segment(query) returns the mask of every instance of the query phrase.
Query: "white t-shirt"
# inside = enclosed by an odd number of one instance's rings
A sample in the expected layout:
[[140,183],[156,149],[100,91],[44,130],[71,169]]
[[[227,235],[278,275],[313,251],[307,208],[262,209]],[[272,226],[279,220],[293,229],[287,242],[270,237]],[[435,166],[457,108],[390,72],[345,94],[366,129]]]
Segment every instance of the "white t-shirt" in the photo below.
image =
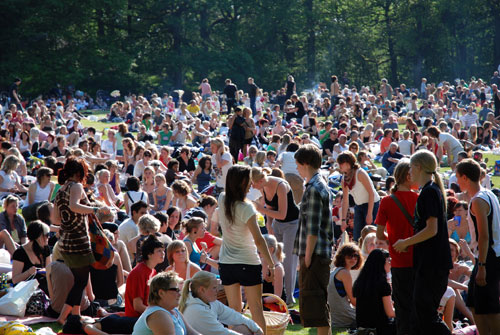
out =
[[145,167],[143,160],[141,159],[136,163],[134,168],[133,175],[135,177],[140,178],[143,174]]
[[[19,177],[17,173],[13,170],[10,174],[6,174],[4,170],[0,170],[0,176],[3,178],[3,182],[0,184],[0,188],[7,189],[13,189],[15,186],[17,181],[19,181]],[[2,197],[11,194],[11,192],[1,192],[0,195]]]
[[219,196],[219,223],[222,230],[223,239],[219,257],[220,263],[227,264],[237,264],[260,265],[261,263],[253,237],[247,225],[247,221],[253,216],[257,214],[256,210],[252,204],[245,202],[237,202],[234,207],[234,217],[232,222],[229,222],[225,214],[224,202],[225,192]]
[[139,231],[138,227],[134,221],[130,218],[126,220],[118,227],[119,233],[119,240],[121,240],[126,244],[132,239],[137,236],[139,235]]
[[461,144],[457,138],[448,133],[440,133],[438,141],[439,146],[441,146],[441,147],[446,143],[451,151],[458,150],[456,149],[461,148],[462,151],[464,149],[463,148]]
[[104,140],[103,142],[102,140],[101,147],[102,151],[103,151],[109,154],[114,155],[116,154],[115,146],[114,146],[112,141],[108,140]]
[[299,175],[295,158],[294,159],[295,152],[284,152],[279,155],[278,159],[282,164],[282,165],[281,169],[284,174],[294,174],[299,176]]
[[227,172],[232,165],[232,157],[229,152],[224,152],[221,157],[222,162],[223,161],[227,161],[228,163],[224,165],[221,169],[217,167],[216,161],[215,154],[213,154],[211,159],[213,167],[216,169],[216,186],[221,188],[225,188]]
[[404,155],[410,156],[411,154],[411,147],[413,143],[412,141],[402,139],[404,140],[399,141],[398,144],[399,148],[399,152]]

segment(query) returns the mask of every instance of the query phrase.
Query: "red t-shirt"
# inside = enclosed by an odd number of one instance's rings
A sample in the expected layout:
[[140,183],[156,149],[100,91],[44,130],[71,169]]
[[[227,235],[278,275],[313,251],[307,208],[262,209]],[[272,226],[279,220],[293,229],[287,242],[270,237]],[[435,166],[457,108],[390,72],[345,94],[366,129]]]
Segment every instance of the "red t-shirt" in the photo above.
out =
[[148,283],[150,279],[156,275],[156,270],[148,268],[144,262],[141,262],[135,266],[129,274],[126,282],[125,301],[125,316],[130,317],[140,317],[140,314],[134,310],[133,303],[134,298],[140,297],[143,301],[144,305],[148,305],[149,286]]
[[[396,252],[392,246],[396,241],[413,236],[413,228],[395,202],[390,196],[386,196],[381,200],[375,223],[377,225],[386,226],[389,242],[389,252],[392,259],[391,266],[397,268],[413,266],[413,248],[409,246],[408,252],[400,253]],[[418,196],[418,193],[407,191],[397,191],[395,194],[400,202],[413,218]]]
[[211,249],[215,244],[213,241],[215,240],[215,237],[210,233],[206,231],[205,231],[204,235],[202,238],[198,238],[195,243],[201,251],[202,249],[201,242],[205,242],[207,245],[207,249]]
[[384,154],[388,149],[388,148],[392,141],[392,138],[388,137],[383,137],[380,144],[380,154]]

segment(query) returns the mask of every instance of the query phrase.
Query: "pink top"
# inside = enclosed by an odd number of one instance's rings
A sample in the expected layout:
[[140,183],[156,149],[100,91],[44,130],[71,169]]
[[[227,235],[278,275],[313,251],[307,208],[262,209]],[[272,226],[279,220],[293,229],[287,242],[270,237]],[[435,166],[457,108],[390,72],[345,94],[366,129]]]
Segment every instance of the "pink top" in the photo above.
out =
[[201,94],[203,95],[207,94],[211,94],[211,87],[209,83],[201,83],[200,87],[201,89]]

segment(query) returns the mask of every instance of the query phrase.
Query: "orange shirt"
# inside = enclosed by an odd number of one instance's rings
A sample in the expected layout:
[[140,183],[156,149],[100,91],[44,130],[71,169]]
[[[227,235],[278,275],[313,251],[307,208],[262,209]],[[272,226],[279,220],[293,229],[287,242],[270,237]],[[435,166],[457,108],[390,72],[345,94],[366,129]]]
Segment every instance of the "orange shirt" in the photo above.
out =
[[391,144],[392,140],[392,138],[390,137],[385,137],[381,140],[380,149],[380,154],[384,154],[388,149],[390,144]]

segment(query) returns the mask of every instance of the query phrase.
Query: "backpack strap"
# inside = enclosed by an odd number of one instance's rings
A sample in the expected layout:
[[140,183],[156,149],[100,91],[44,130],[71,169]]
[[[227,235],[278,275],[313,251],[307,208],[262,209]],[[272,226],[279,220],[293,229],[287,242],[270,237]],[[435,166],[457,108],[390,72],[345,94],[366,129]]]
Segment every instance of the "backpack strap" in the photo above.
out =
[[391,197],[399,208],[408,221],[413,227],[414,224],[414,220],[413,218],[404,207],[397,197],[393,194],[390,194]]

